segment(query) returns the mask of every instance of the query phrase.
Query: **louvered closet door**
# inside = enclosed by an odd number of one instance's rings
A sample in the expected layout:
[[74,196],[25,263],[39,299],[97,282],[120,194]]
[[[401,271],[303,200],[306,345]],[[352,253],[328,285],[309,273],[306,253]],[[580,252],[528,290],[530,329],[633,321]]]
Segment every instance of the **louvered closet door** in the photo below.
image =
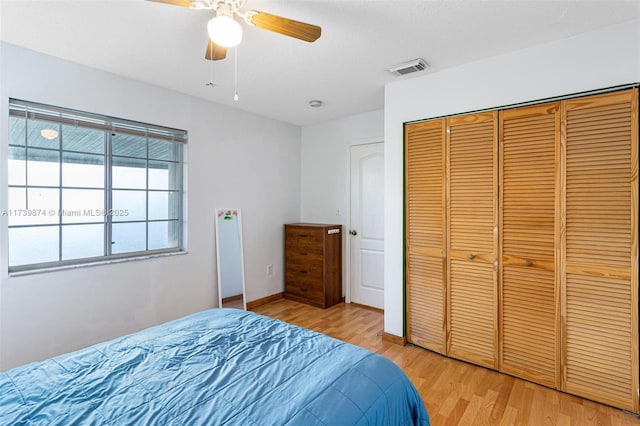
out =
[[504,111],[500,113],[501,157],[501,258],[501,371],[552,387],[559,386],[557,343],[559,310],[555,271],[556,199],[557,160],[559,156],[559,133],[560,123],[559,102]]
[[445,245],[444,210],[444,156],[445,120],[442,119],[408,125],[405,129],[406,213],[406,287],[407,339],[414,344],[445,354],[445,344],[445,322],[444,249]]
[[448,355],[491,368],[497,368],[498,354],[498,343],[497,320],[498,315],[497,292],[497,269],[494,263],[497,259],[497,209],[497,112],[461,116],[448,119],[447,149],[448,237],[448,256],[447,269],[449,296],[448,311]]
[[563,291],[564,387],[566,391],[607,403],[627,410],[638,411],[638,258],[637,233],[638,179],[638,91],[632,90],[623,92],[566,101],[566,273]]

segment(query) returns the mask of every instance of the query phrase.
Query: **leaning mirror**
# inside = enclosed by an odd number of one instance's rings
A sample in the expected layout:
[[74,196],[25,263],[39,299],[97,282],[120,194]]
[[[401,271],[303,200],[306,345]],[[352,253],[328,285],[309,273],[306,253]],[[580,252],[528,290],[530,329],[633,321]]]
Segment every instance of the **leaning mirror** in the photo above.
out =
[[241,213],[240,209],[215,209],[216,221],[216,250],[218,283],[219,307],[231,307],[241,309],[246,309],[244,272],[242,236]]

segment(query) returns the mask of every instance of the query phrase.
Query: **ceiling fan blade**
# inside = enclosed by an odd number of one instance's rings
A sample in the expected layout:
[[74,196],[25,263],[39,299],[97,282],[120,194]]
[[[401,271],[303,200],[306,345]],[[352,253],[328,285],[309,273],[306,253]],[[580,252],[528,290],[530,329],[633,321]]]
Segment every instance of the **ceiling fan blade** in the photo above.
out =
[[227,48],[216,44],[209,39],[205,55],[205,59],[210,60],[221,60],[226,58]]
[[179,6],[192,8],[193,4],[188,0],[147,0],[154,2],[167,4]]
[[267,30],[309,42],[313,42],[319,38],[321,34],[321,28],[318,26],[266,13],[258,11],[252,11],[247,14],[247,22],[252,25]]

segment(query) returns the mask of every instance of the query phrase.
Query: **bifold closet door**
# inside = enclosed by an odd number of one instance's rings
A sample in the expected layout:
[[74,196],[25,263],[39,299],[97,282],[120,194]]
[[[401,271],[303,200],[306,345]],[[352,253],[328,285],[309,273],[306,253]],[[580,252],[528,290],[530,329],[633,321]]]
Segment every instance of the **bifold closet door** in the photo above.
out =
[[406,267],[406,316],[407,338],[410,342],[443,354],[446,354],[445,281],[445,266],[444,261],[445,251],[445,193],[444,189],[445,171],[445,119],[439,119],[425,122],[405,125],[405,185]]
[[498,146],[497,133],[497,111],[447,118],[447,178],[446,186],[448,206],[447,212],[448,236],[447,240],[448,330],[448,355],[491,368],[497,368],[498,358],[498,316],[497,255],[498,244],[497,157]]
[[500,113],[500,132],[502,145],[500,170],[501,238],[501,286],[500,369],[504,372],[552,387],[559,387],[559,305],[558,301],[559,289],[556,285],[556,206],[558,199],[559,154],[560,102],[508,110]]
[[566,141],[566,261],[563,279],[563,388],[567,391],[638,413],[638,211],[638,90],[621,92],[565,101]]

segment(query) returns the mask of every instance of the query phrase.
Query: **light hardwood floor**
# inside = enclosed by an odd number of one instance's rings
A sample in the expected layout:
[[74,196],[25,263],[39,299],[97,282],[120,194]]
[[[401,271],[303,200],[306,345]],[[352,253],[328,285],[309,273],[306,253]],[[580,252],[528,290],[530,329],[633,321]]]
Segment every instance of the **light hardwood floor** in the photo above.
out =
[[382,341],[383,314],[378,311],[355,305],[342,303],[325,310],[283,299],[252,309],[258,313],[317,331],[386,356],[402,368],[422,395],[433,426],[449,425],[640,425],[640,420],[620,410],[534,384],[463,362],[447,358],[414,346],[402,346]]
[[245,309],[244,308],[244,303],[242,297],[238,298],[240,299],[235,299],[227,301],[223,300],[222,307],[227,308]]

